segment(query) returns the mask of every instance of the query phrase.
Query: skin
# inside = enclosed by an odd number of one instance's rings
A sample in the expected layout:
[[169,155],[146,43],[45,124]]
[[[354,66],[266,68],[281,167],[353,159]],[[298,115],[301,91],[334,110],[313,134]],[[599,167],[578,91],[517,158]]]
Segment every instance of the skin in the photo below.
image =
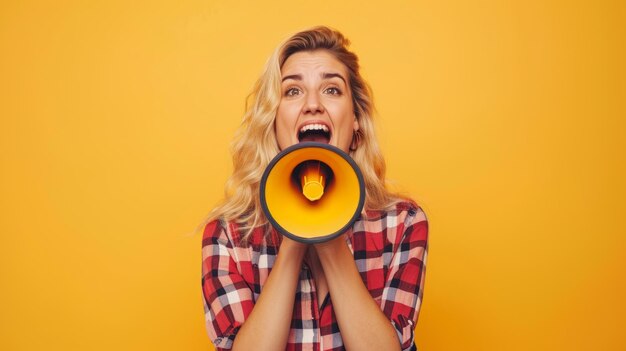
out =
[[[320,244],[308,245],[283,237],[277,259],[252,312],[238,333],[232,350],[283,350],[287,343],[301,264],[306,261],[313,275],[320,305],[328,293],[332,296],[333,306],[346,350],[400,350],[400,345],[394,328],[369,293],[361,278],[344,235]],[[319,50],[311,52],[298,52],[288,58],[282,68],[282,96],[277,113],[275,125],[278,145],[282,149],[298,143],[298,133],[301,127],[309,123],[324,124],[329,127],[331,134],[329,143],[348,153],[354,131],[358,130],[359,126],[354,114],[351,91],[346,67],[327,51]],[[258,337],[262,335],[270,335],[273,337]]]
[[351,91],[348,84],[349,78],[346,67],[331,54],[326,51],[317,51],[309,52],[298,52],[289,57],[285,62],[282,69],[282,97],[277,112],[275,127],[278,144],[281,150],[287,147],[298,143],[298,132],[303,125],[314,123],[326,124],[329,128],[331,133],[330,144],[348,152],[354,130],[358,130],[359,126],[354,114]]

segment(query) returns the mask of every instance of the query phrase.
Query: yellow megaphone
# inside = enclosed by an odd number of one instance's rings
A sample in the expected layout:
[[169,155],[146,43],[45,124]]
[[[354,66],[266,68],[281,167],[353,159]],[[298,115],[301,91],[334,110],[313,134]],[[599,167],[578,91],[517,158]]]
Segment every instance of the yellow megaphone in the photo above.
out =
[[294,240],[305,243],[317,243],[329,240],[343,233],[351,226],[361,213],[365,199],[365,188],[362,173],[353,159],[343,151],[331,145],[314,142],[303,142],[287,148],[281,152],[273,159],[265,170],[261,180],[260,189],[261,206],[270,223],[281,233]]

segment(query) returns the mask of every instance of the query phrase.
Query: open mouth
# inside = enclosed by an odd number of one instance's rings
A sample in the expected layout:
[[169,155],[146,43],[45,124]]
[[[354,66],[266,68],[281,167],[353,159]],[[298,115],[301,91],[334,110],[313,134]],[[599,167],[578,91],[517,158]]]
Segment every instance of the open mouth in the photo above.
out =
[[298,137],[299,142],[309,142],[307,141],[318,142],[328,144],[330,141],[331,134],[328,127],[322,124],[310,124],[302,127],[299,132]]

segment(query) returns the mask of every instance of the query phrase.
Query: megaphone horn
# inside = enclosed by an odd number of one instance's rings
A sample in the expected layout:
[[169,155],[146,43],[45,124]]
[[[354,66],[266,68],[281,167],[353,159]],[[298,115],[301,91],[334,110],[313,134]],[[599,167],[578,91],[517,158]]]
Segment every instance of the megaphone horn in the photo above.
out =
[[317,243],[329,240],[345,232],[359,216],[363,208],[365,200],[365,188],[362,173],[352,158],[340,149],[328,144],[313,142],[303,142],[287,148],[278,154],[270,163],[263,173],[260,186],[260,197],[262,209],[270,223],[282,234],[294,240],[305,243]]

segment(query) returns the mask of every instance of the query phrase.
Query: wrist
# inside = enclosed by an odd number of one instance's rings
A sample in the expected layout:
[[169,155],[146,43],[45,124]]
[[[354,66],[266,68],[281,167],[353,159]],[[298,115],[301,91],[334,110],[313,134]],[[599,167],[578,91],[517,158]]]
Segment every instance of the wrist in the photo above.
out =
[[282,257],[286,259],[293,260],[300,262],[302,261],[306,253],[307,249],[309,245],[298,242],[291,239],[285,236],[283,236],[278,255],[278,257]]
[[341,265],[341,262],[353,261],[353,256],[347,243],[345,235],[340,236],[327,242],[316,244],[314,245],[318,256],[324,267],[325,266],[329,266],[331,264],[337,264]]
[[314,246],[318,254],[318,255],[322,255],[331,256],[339,252],[348,247],[346,241],[345,235],[341,235],[328,241],[316,244]]

